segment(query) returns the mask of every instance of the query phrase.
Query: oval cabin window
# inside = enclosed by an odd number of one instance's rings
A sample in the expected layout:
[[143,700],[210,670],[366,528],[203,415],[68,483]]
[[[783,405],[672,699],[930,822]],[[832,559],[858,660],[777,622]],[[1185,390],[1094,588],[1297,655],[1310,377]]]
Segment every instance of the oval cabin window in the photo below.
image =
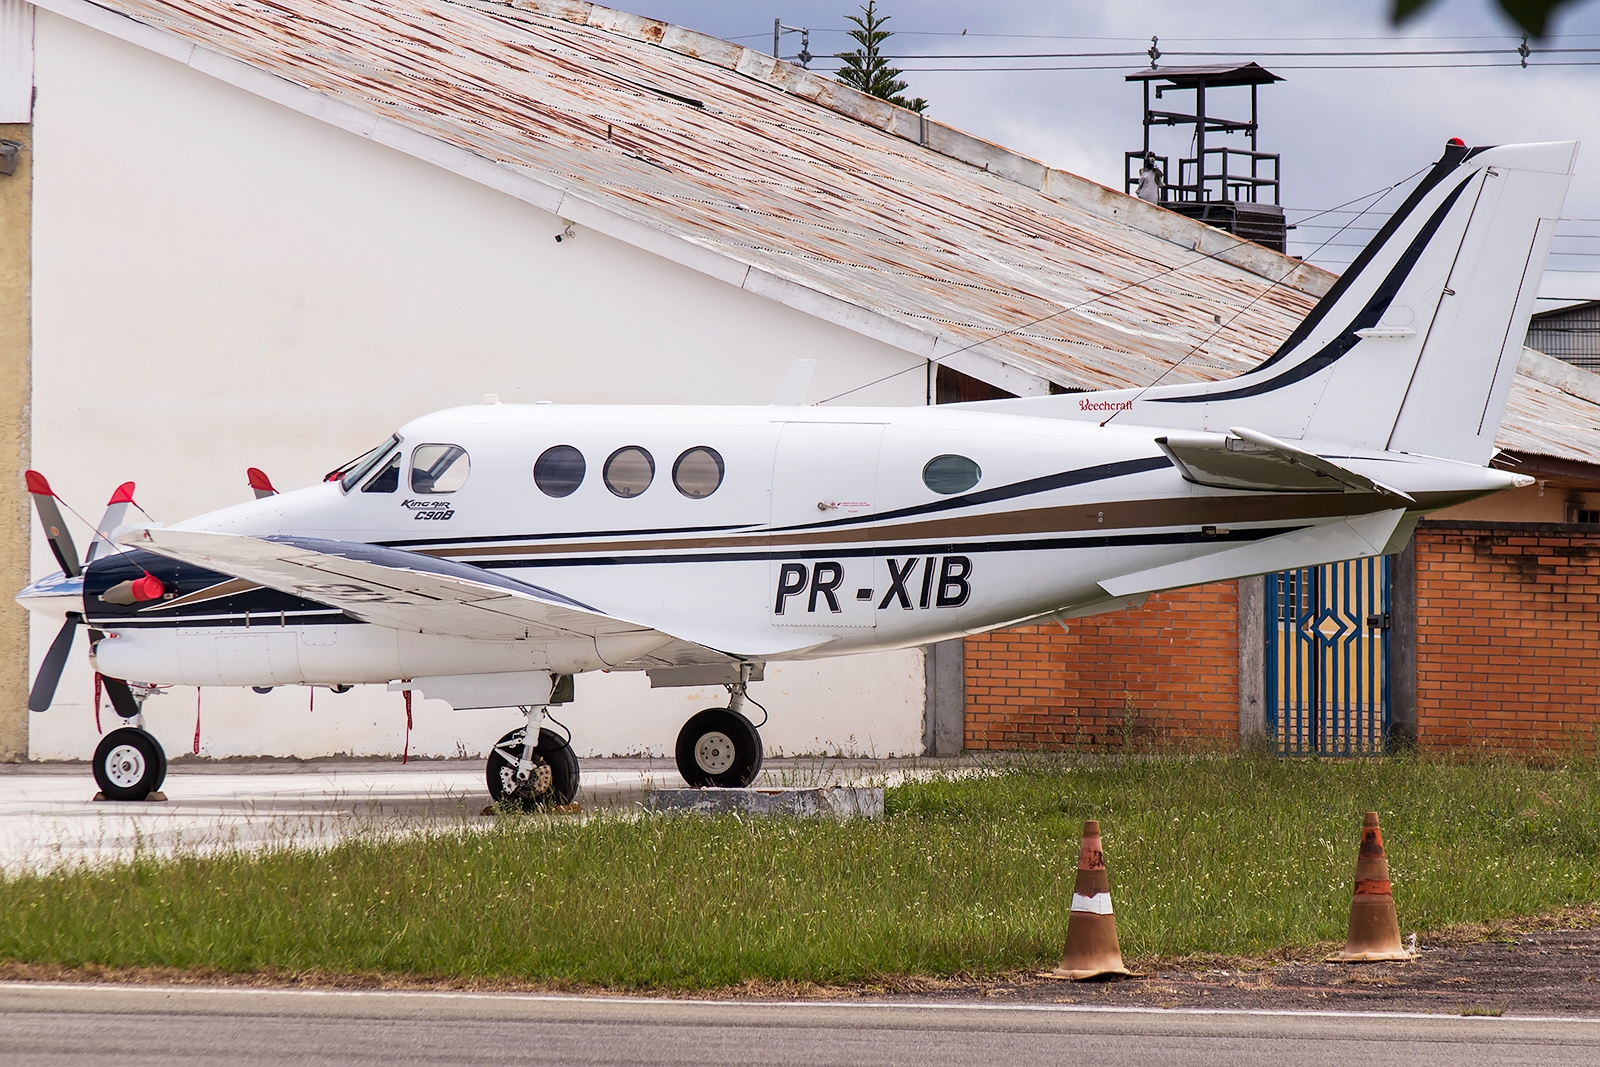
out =
[[947,495],[965,492],[977,484],[981,477],[981,469],[975,461],[962,456],[948,454],[935,457],[925,465],[922,476],[925,485],[934,492]]
[[466,451],[457,444],[420,444],[413,453],[410,483],[412,491],[419,494],[440,494],[456,492],[465,484],[470,473],[470,460]]
[[640,446],[624,446],[613,453],[606,462],[603,472],[603,479],[608,489],[617,496],[625,498],[635,497],[645,491],[652,482],[655,471],[653,457]]
[[549,497],[560,498],[570,495],[582,484],[586,471],[586,464],[582,453],[575,447],[568,445],[557,445],[544,451],[534,465],[533,474],[537,487]]
[[718,452],[708,446],[699,446],[688,450],[678,457],[673,468],[673,479],[675,487],[685,496],[694,499],[701,499],[709,496],[718,489],[724,477],[725,469],[722,458]]

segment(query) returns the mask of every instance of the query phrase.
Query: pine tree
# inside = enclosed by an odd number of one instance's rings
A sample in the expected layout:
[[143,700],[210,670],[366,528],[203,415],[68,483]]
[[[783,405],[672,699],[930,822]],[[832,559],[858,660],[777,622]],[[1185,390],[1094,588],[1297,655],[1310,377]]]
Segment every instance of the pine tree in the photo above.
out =
[[860,16],[845,16],[857,28],[847,33],[858,45],[856,50],[835,55],[845,64],[835,75],[839,81],[863,92],[920,113],[928,107],[927,101],[919,97],[908,99],[901,94],[908,88],[907,83],[899,79],[902,70],[892,67],[880,53],[883,43],[894,34],[883,27],[890,17],[886,15],[880,16],[875,9],[875,0],[867,0]]

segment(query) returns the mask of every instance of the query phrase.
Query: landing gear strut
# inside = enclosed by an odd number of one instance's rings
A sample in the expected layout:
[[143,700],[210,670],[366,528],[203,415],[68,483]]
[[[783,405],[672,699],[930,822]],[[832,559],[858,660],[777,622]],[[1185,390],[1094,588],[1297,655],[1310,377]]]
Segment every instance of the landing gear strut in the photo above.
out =
[[[579,782],[579,764],[567,738],[542,725],[547,720],[543,706],[525,709],[529,724],[507,734],[496,743],[488,758],[486,772],[488,790],[493,800],[528,810],[571,803],[577,793]],[[534,744],[527,743],[530,736],[537,738]]]
[[690,787],[711,787],[740,788],[750,785],[758,775],[762,764],[763,747],[757,728],[741,712],[746,696],[749,668],[746,664],[741,671],[741,681],[728,686],[730,693],[730,707],[708,709],[695,714],[681,730],[676,743],[675,754],[678,771]]

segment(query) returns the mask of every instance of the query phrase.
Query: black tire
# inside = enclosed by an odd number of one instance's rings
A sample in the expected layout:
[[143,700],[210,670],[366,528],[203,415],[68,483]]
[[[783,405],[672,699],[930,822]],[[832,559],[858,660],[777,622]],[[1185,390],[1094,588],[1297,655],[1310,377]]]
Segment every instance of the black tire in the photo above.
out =
[[164,748],[154,736],[146,731],[146,735],[157,754],[159,763],[155,780],[152,786],[152,791],[161,790],[168,772],[168,758]]
[[756,778],[762,766],[762,743],[756,727],[741,714],[721,707],[699,712],[686,723],[678,736],[675,753],[678,770],[689,786],[697,788],[707,787],[740,788],[750,785]]
[[516,769],[521,757],[526,728],[520,728],[503,736],[490,753],[486,767],[488,790],[493,801],[529,810],[572,803],[578,790],[580,773],[578,760],[567,739],[548,729],[542,729],[534,753],[535,768],[528,782],[516,781]]
[[123,726],[105,735],[97,746],[93,767],[94,777],[105,799],[115,801],[143,801],[159,786],[165,770],[165,758],[160,745],[145,730]]

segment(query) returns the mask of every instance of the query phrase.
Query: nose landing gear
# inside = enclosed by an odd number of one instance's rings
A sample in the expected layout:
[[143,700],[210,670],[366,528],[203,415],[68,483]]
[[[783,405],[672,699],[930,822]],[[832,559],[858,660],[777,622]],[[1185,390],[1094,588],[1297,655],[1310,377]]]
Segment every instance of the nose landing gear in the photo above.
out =
[[167,770],[167,758],[159,742],[142,728],[121,727],[105,735],[100,742],[94,755],[93,774],[101,792],[108,801],[144,801],[163,784]]

